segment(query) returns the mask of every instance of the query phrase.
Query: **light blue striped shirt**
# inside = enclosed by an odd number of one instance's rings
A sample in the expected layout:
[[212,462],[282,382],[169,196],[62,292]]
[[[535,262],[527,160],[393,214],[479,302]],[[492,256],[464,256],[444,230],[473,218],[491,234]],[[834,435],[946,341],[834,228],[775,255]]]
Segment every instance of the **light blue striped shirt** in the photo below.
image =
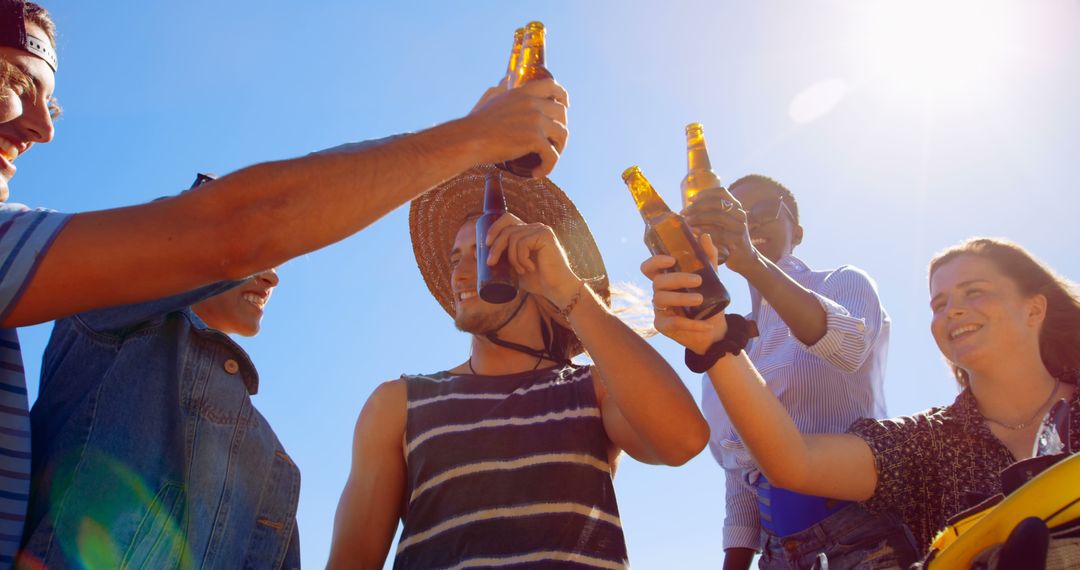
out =
[[[15,329],[0,329],[0,569],[10,568],[21,539],[29,494],[31,463],[31,447],[26,384],[18,338]],[[70,216],[46,210],[32,210],[21,204],[0,204],[0,319],[8,314],[24,290],[43,255]]]
[[[768,385],[790,414],[802,433],[843,433],[855,419],[863,417],[886,418],[883,384],[886,363],[890,321],[879,299],[876,285],[868,275],[855,267],[844,266],[832,271],[813,271],[795,256],[787,255],[776,264],[794,280],[815,294],[827,315],[827,333],[816,343],[809,347],[797,339],[767,300],[762,299],[760,307],[747,318],[756,320],[760,334],[747,348],[748,355]],[[759,475],[755,464],[740,440],[706,374],[703,380],[703,411],[712,431],[709,448],[726,473],[726,512],[722,547],[761,549],[759,515],[755,491],[750,485]]]

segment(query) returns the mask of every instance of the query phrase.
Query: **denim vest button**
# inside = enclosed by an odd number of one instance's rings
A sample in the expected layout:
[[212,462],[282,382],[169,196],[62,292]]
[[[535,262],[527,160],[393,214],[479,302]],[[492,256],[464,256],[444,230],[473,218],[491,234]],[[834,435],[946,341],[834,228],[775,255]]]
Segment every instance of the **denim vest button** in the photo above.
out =
[[233,359],[229,359],[224,362],[224,370],[229,374],[236,374],[239,370],[239,365],[237,361]]

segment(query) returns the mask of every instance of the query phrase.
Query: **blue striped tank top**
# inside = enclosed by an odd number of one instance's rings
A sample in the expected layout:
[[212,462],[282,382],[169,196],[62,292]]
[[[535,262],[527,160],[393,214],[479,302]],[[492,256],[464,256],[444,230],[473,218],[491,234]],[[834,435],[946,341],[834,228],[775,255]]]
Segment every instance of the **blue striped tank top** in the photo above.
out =
[[408,398],[405,450],[407,467],[406,514],[394,565],[395,569],[451,569],[511,567],[626,569],[627,557],[608,459],[609,440],[603,426],[589,366],[571,366],[501,376],[457,375],[447,372],[426,376],[404,376]]

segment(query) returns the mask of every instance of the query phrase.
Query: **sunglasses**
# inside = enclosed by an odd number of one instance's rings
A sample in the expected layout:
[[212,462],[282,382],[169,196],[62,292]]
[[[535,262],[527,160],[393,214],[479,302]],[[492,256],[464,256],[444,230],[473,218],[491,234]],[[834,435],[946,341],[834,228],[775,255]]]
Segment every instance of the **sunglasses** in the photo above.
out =
[[785,202],[783,196],[779,196],[774,200],[768,200],[759,202],[752,207],[747,213],[747,219],[748,225],[764,225],[776,221],[780,216],[782,211],[786,210],[793,221],[795,216]]

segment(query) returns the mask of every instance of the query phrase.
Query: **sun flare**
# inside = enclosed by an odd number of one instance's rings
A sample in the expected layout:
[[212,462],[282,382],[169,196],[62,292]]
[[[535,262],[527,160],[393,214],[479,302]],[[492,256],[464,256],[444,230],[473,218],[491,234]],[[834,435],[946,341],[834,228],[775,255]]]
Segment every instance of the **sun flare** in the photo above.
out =
[[887,89],[898,93],[934,96],[969,93],[974,90],[990,88],[1018,51],[1020,42],[1014,4],[999,0],[915,0],[906,2],[884,1],[865,2],[856,10],[854,47],[857,56],[876,79],[884,82]]

